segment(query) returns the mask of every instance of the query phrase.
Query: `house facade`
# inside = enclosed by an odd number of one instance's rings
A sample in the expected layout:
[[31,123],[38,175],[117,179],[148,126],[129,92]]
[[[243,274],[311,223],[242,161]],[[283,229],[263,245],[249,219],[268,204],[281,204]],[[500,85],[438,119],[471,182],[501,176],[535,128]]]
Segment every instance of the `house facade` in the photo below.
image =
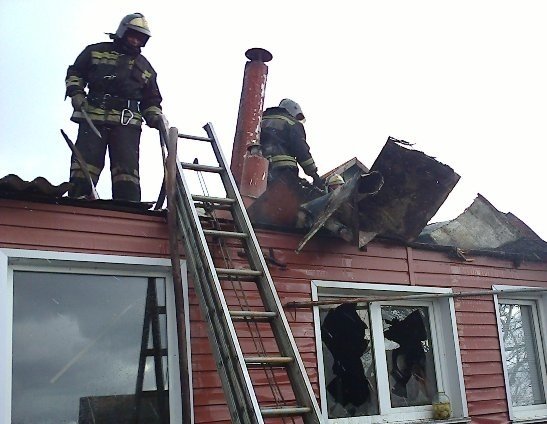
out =
[[[443,422],[500,423],[547,423],[547,291],[547,262],[488,251],[463,255],[455,249],[375,239],[363,250],[323,233],[316,236],[298,253],[294,252],[303,235],[297,232],[254,228],[326,423],[434,422],[434,400],[442,392],[449,398],[450,416]],[[181,255],[184,310],[176,309],[165,213],[104,206],[99,208],[86,201],[49,202],[8,196],[0,199],[0,385],[0,422],[22,423],[95,422],[126,422],[127,410],[138,406],[149,422],[229,423],[230,416],[192,282],[186,273],[184,251]],[[227,302],[254,302],[252,287],[227,292]],[[146,321],[151,292],[161,313],[156,327]],[[268,398],[272,380],[266,377],[256,383],[258,397]],[[251,328],[242,339],[242,348],[257,342]],[[242,258],[236,246],[226,252],[235,264]],[[185,329],[185,343],[177,343],[181,328]],[[276,382],[283,392],[286,382]]]

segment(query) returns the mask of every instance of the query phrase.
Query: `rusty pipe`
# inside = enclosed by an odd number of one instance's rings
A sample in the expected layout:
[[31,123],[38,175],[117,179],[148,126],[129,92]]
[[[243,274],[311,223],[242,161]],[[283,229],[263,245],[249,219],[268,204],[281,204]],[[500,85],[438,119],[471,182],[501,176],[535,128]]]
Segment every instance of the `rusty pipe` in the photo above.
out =
[[247,152],[254,150],[253,146],[259,146],[260,125],[262,117],[268,68],[265,63],[272,59],[271,53],[264,49],[260,48],[251,48],[244,53],[249,60],[245,65],[244,75],[242,89],[235,135],[230,167],[237,185],[241,188],[241,184],[243,172],[244,159]]

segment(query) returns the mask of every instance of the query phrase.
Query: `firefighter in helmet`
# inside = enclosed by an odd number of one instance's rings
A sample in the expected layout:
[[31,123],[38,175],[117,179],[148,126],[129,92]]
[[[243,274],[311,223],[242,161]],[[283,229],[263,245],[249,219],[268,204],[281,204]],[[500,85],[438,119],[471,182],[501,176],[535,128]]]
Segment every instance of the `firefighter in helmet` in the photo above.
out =
[[317,167],[311,154],[310,149],[306,141],[306,134],[303,124],[305,117],[299,104],[289,99],[282,99],[278,107],[270,107],[264,111],[262,120],[260,140],[263,156],[269,160],[269,181],[282,177],[291,180],[296,180],[298,176],[298,164],[302,168],[305,174],[313,178],[314,185],[323,189],[323,184],[317,172]]
[[343,185],[344,185],[345,182],[343,178],[340,174],[334,173],[333,172],[326,180],[325,184],[327,193],[329,193],[335,190],[339,187]]
[[[74,110],[71,120],[79,124],[76,146],[87,163],[89,173],[96,185],[104,165],[106,152],[108,148],[111,167],[112,193],[113,199],[136,201],[141,200],[139,172],[139,147],[143,118],[150,127],[159,129],[162,121],[161,95],[157,83],[157,74],[151,65],[141,52],[151,35],[148,24],[144,16],[138,12],[123,17],[115,33],[109,34],[111,41],[88,45],[68,68],[66,78],[66,96],[70,98]],[[78,162],[73,155],[70,170],[70,180],[72,187],[69,191],[69,197],[83,197],[89,195],[91,191],[90,182],[86,180]]]

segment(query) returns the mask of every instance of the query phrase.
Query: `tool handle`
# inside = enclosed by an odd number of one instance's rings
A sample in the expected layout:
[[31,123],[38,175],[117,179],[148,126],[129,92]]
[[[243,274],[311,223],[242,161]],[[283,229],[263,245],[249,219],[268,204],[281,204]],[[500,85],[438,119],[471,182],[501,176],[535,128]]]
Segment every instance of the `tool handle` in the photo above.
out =
[[91,195],[93,200],[98,200],[99,196],[94,183],[90,174],[88,170],[87,164],[80,152],[64,131],[61,129],[60,131],[67,144],[73,153],[76,159],[79,163],[82,170],[84,174],[89,181],[91,185]]

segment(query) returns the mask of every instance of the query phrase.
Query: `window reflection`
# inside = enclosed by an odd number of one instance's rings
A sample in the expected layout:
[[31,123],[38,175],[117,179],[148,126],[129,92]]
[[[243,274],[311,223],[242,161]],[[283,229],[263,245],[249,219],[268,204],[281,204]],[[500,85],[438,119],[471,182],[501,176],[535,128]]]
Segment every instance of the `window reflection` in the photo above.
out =
[[520,406],[541,404],[545,402],[544,392],[539,364],[539,355],[535,333],[534,318],[532,305],[508,304],[500,304],[500,318],[502,325],[502,330],[511,396],[513,406]]
[[[165,280],[138,277],[69,274],[15,271],[14,278],[12,408],[12,424],[105,423],[135,422],[137,409],[139,409],[142,423],[168,423],[166,341],[165,319],[159,319],[157,335],[162,350],[158,368],[153,356],[148,357],[143,368],[143,388],[140,402],[136,401],[137,384],[142,347],[153,349],[152,330],[143,338],[147,300],[152,286],[158,295],[158,304],[165,307]],[[158,371],[164,378],[159,391],[164,390],[165,408],[160,408],[156,378]]]
[[370,321],[368,309],[356,309],[356,304],[344,304],[328,311],[321,311],[321,335],[323,343],[323,359],[327,393],[328,418],[337,418],[378,414],[378,405],[376,383],[376,373],[371,346],[370,327]]
[[385,348],[392,407],[414,406],[431,404],[433,397],[437,390],[432,343],[430,329],[428,311],[426,307],[382,306],[381,311],[385,342]]

